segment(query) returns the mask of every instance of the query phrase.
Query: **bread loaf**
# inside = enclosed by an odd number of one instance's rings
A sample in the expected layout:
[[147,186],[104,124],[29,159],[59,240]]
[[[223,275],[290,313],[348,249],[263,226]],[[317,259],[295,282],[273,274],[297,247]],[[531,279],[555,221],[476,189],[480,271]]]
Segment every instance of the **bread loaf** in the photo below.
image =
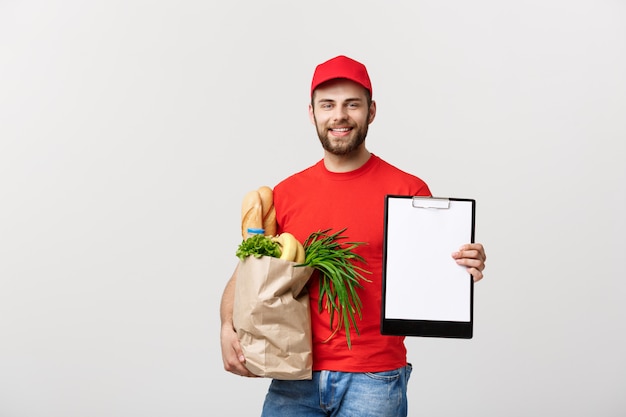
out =
[[277,231],[276,216],[275,209],[273,201],[273,191],[270,187],[266,186],[261,186],[258,190],[262,203],[262,220],[263,228],[265,231],[265,235],[270,236],[276,235]]
[[263,228],[263,209],[261,197],[257,190],[254,190],[247,193],[242,200],[241,221],[241,228],[242,236],[245,240],[247,237],[247,228],[256,228],[258,229]]

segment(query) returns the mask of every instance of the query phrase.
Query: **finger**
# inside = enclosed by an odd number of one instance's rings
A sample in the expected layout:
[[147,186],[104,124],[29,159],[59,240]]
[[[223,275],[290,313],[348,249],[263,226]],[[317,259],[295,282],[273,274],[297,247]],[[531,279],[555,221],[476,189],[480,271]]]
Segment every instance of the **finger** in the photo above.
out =
[[466,267],[467,271],[473,278],[474,282],[480,281],[483,277],[482,269],[483,270],[485,265],[481,261],[465,258],[457,259],[456,262],[458,265]]
[[249,371],[242,362],[236,359],[233,361],[229,361],[225,363],[225,370],[236,375],[240,376],[251,377],[256,376]]
[[481,271],[484,269],[485,265],[483,261],[479,259],[472,258],[466,257],[462,257],[464,258],[459,258],[454,261],[459,265],[464,266],[466,266],[469,270],[469,268],[473,268],[479,271]]
[[483,260],[484,262],[486,259],[486,254],[483,245],[479,243],[474,243],[470,244],[464,245],[468,251],[476,251],[477,255],[475,257]]
[[258,376],[249,371],[245,365],[246,361],[245,357],[242,350],[239,342],[238,341],[233,349],[239,362],[234,366],[235,370],[232,372],[241,376],[248,377],[256,377]]
[[459,251],[452,253],[452,257],[456,259],[466,258],[477,259],[483,262],[487,259],[483,248],[481,244],[476,245],[468,244],[469,245],[464,245],[459,248]]
[[257,377],[257,376],[247,369],[247,368],[242,361],[236,367],[236,371],[232,372],[241,376],[246,377]]
[[476,282],[480,281],[483,277],[484,276],[482,272],[479,270],[475,268],[471,268],[467,270],[471,275],[473,279],[474,282]]

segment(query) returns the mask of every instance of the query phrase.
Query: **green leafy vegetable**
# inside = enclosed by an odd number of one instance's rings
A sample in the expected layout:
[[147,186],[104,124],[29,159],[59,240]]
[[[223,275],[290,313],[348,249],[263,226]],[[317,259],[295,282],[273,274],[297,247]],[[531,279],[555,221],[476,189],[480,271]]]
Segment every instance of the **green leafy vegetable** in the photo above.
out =
[[236,256],[243,261],[247,256],[252,256],[259,258],[263,256],[280,257],[281,255],[281,249],[279,243],[272,241],[270,237],[262,235],[254,235],[242,241],[236,252]]
[[[343,326],[346,330],[346,338],[349,349],[351,346],[350,328],[353,326],[356,333],[360,334],[356,321],[356,314],[362,319],[362,304],[356,290],[362,287],[361,280],[371,282],[362,275],[370,272],[356,265],[354,261],[365,263],[365,259],[353,251],[359,246],[366,242],[346,242],[342,245],[339,241],[347,237],[340,235],[347,229],[345,228],[329,235],[330,229],[324,230],[312,233],[304,243],[306,258],[304,264],[320,271],[319,305],[319,312],[326,308],[330,313],[330,325],[332,333],[327,340],[331,339]],[[339,316],[337,324],[333,331],[333,325],[335,314]]]

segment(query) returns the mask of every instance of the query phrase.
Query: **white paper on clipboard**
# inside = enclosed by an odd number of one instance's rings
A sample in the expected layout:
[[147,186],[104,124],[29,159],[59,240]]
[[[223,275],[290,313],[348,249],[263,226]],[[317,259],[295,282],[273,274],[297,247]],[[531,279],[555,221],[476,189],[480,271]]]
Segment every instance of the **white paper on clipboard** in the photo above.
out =
[[462,245],[474,241],[475,200],[469,199],[397,196],[387,196],[385,214],[385,243],[383,264],[383,303],[381,326],[381,333],[422,336],[471,338],[473,323],[473,282],[465,267],[457,265],[450,255]]

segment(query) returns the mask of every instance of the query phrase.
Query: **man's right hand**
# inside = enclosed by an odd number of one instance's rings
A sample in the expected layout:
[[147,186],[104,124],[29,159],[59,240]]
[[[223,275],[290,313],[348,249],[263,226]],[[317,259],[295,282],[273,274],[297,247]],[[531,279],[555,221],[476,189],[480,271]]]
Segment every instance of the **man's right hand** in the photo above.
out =
[[253,374],[245,367],[245,358],[236,332],[230,325],[223,325],[221,329],[220,339],[221,343],[222,357],[224,365],[224,369],[227,371],[237,375],[249,377],[257,377]]

